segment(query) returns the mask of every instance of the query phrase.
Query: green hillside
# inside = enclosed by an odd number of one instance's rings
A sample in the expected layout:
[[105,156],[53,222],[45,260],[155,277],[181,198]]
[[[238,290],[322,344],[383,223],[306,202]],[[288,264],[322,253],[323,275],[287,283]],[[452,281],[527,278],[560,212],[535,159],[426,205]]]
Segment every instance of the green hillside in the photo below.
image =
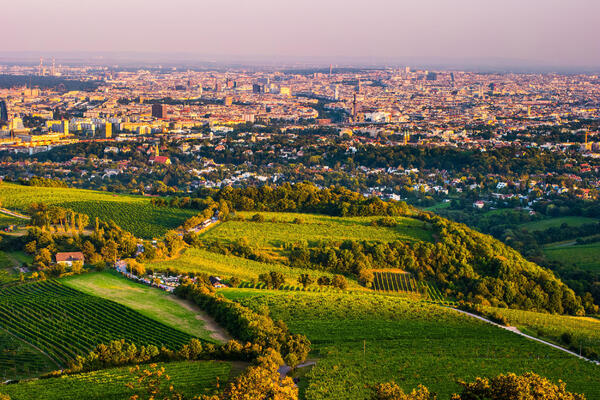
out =
[[598,219],[593,218],[572,216],[563,217],[549,218],[531,222],[526,223],[519,225],[520,228],[524,228],[530,231],[542,231],[549,228],[555,227],[559,227],[563,224],[566,224],[570,226],[580,226],[585,224],[598,223]]
[[568,244],[564,244],[545,247],[543,251],[548,259],[554,261],[558,261],[566,265],[575,265],[579,268],[596,271],[600,271],[600,242],[582,245]]
[[[276,264],[260,262],[230,255],[225,255],[190,247],[179,257],[175,259],[166,261],[156,261],[146,264],[147,270],[164,271],[173,271],[185,273],[204,273],[219,276],[223,278],[237,277],[242,280],[249,281],[257,279],[260,274],[267,273],[271,271],[275,271],[283,273],[286,279],[286,283],[292,285],[297,285],[297,279],[300,274],[305,273],[316,276],[326,276],[333,277],[333,274],[310,269],[294,268],[280,264]],[[355,281],[350,281],[350,287],[359,287]]]
[[175,297],[163,291],[128,280],[112,272],[102,272],[71,276],[60,280],[63,284],[85,293],[108,299],[128,307],[148,317],[159,321],[165,324],[199,338],[210,341],[215,340],[210,337],[210,333],[205,328],[204,323],[195,312],[180,304]]
[[600,398],[600,368],[567,354],[443,307],[391,297],[372,295],[293,293],[228,289],[221,291],[225,296],[257,310],[269,308],[271,317],[284,320],[293,332],[306,334],[314,346],[311,356],[317,359],[317,363],[307,375],[308,381],[302,385],[306,400],[337,399],[367,399],[370,391],[366,385],[394,380],[408,391],[422,383],[445,399],[460,387],[455,382],[459,379],[472,379],[477,376],[491,376],[505,372],[523,373],[531,370],[555,381],[565,380],[568,390],[585,393],[590,400]]
[[[10,385],[0,386],[0,393],[9,394],[13,400],[36,400],[40,399],[49,400],[121,400],[126,399],[135,394],[142,395],[142,393],[130,390],[124,385],[135,380],[129,371],[131,367],[121,367],[55,378],[36,380]],[[171,382],[176,390],[187,396],[213,393],[217,379],[222,383],[228,380],[232,371],[231,363],[210,361],[202,361],[200,362],[175,362],[162,364],[158,366],[164,366],[167,374],[172,377]]]
[[[125,339],[138,345],[147,345],[152,344],[159,347],[177,348],[191,339],[191,335],[168,326],[115,302],[86,294],[61,284],[56,281],[44,281],[0,289],[0,327],[43,351],[58,364],[65,365],[78,355],[85,355],[100,343],[107,343],[111,340]],[[6,374],[5,370],[10,370],[11,365],[0,364],[0,374]]]
[[0,189],[0,201],[4,207],[26,213],[30,204],[42,202],[46,204],[68,208],[89,215],[92,222],[96,217],[102,220],[114,220],[117,225],[139,237],[150,238],[162,236],[167,230],[175,228],[180,225],[189,217],[196,214],[196,211],[174,208],[156,207],[150,204],[150,198],[141,196],[123,195],[97,191],[67,188],[42,187],[27,186],[3,182]]
[[258,214],[264,217],[264,222],[248,222],[257,213],[247,212],[240,212],[235,215],[246,220],[240,220],[227,221],[212,228],[201,236],[205,239],[211,240],[233,241],[243,238],[247,239],[251,245],[260,248],[281,248],[283,245],[300,241],[306,241],[310,246],[322,241],[362,240],[375,241],[392,241],[396,240],[409,241],[421,240],[426,241],[432,241],[431,232],[426,230],[424,222],[409,218],[398,217],[393,220],[398,224],[394,227],[384,227],[370,225],[379,217],[336,217],[312,214],[294,213],[281,213],[267,212]]
[[510,325],[518,327],[521,330],[536,336],[550,340],[566,347],[570,347],[577,352],[581,352],[588,357],[598,359],[600,359],[600,320],[596,318],[545,314],[528,311],[493,308],[489,308],[494,312],[503,316]]

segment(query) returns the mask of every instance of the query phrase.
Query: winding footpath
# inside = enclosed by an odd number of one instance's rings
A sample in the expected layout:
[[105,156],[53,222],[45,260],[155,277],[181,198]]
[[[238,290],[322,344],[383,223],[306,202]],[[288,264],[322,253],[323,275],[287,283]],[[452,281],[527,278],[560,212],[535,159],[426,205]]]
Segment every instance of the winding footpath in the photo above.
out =
[[30,220],[31,218],[27,216],[11,211],[7,209],[3,208],[0,207],[0,213],[1,213],[14,217],[27,220]]
[[481,320],[490,324],[519,335],[531,340],[538,342],[569,354],[586,361],[593,363],[593,364],[600,365],[600,362],[586,358],[574,352],[562,347],[527,334],[521,332],[518,328],[510,326],[504,326],[489,320],[485,318],[478,315],[454,308],[451,309],[474,318]]

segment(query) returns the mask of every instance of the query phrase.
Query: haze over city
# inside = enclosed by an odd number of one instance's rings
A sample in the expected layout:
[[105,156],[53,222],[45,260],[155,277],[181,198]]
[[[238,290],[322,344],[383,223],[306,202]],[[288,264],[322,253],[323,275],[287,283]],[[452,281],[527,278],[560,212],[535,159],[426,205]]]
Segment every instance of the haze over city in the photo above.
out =
[[600,2],[593,0],[511,0],[499,2],[468,0],[447,1],[443,0],[405,1],[310,0],[298,2],[270,0],[246,1],[241,0],[209,1],[175,0],[171,1],[111,0],[100,2],[23,0],[7,3],[2,8],[4,31],[11,38],[0,43],[0,56],[5,60],[33,60],[40,55],[99,59],[167,62],[188,61],[208,61],[254,63],[295,63],[383,64],[390,63],[467,67],[593,68],[600,66],[600,27],[595,19],[600,13]]
[[600,0],[44,0],[5,0],[0,6],[3,33],[0,42],[0,400],[600,400],[600,24]]

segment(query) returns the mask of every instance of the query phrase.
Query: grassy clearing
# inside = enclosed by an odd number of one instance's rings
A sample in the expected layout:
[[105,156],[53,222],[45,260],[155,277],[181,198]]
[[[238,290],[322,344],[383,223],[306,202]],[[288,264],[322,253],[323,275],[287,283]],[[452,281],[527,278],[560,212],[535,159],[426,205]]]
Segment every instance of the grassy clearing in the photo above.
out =
[[214,341],[210,337],[210,333],[205,328],[204,323],[196,313],[183,307],[173,300],[173,296],[163,291],[128,280],[112,272],[102,272],[73,276],[60,280],[63,284],[86,293],[111,300],[135,310],[148,317],[159,321],[167,325],[208,341]]
[[553,227],[559,227],[564,223],[570,226],[579,226],[585,224],[596,223],[599,221],[593,218],[573,216],[568,216],[566,217],[560,217],[554,218],[544,219],[537,221],[530,222],[519,225],[520,228],[524,228],[530,231],[541,231]]
[[[219,254],[195,248],[189,248],[178,258],[173,260],[148,263],[146,266],[148,270],[165,271],[169,269],[189,273],[204,273],[219,276],[223,278],[228,278],[235,276],[243,280],[250,281],[258,278],[259,274],[275,271],[283,273],[286,279],[286,284],[292,285],[296,285],[299,274],[306,273],[314,277],[325,276],[333,277],[333,274],[309,269],[294,268],[279,264],[263,263],[243,258],[227,255]],[[348,280],[351,288],[359,288],[360,286],[354,280]]]
[[7,208],[25,212],[32,203],[42,202],[46,204],[68,208],[89,215],[92,222],[97,217],[103,220],[113,220],[124,229],[142,238],[150,238],[162,236],[167,231],[180,225],[189,217],[196,214],[196,211],[152,206],[149,198],[141,196],[121,195],[106,192],[67,188],[32,187],[4,182],[0,190],[0,202]]
[[[227,221],[209,230],[201,236],[206,239],[214,239],[222,241],[234,241],[240,238],[246,238],[254,248],[271,248],[280,249],[285,244],[305,241],[310,245],[314,245],[321,241],[327,242],[349,240],[383,241],[387,242],[396,240],[407,241],[413,241],[417,240],[432,241],[431,233],[425,229],[425,223],[411,218],[396,217],[397,227],[388,227],[370,226],[371,222],[381,217],[335,217],[309,214],[289,213],[259,213],[265,217],[265,222],[233,221]],[[237,214],[247,219],[252,217],[256,212],[241,212]],[[292,223],[296,218],[300,219],[302,223]]]
[[[0,392],[10,395],[12,399],[23,400],[35,400],[39,399],[52,400],[120,400],[127,399],[136,393],[125,387],[125,384],[135,380],[129,371],[130,367],[122,367],[56,378],[30,381],[12,385],[0,386]],[[231,363],[211,361],[191,362],[187,361],[158,364],[164,366],[167,374],[171,377],[171,383],[175,389],[189,398],[196,395],[213,393],[218,380],[222,384],[228,380],[232,371]]]
[[579,268],[598,271],[600,268],[600,242],[590,243],[592,244],[549,247],[544,247],[543,252],[549,260],[558,261],[567,265],[575,265]]
[[272,292],[228,289],[223,294],[253,308],[260,309],[267,305],[273,318],[284,320],[294,332],[306,334],[313,344],[313,356],[319,358],[317,365],[307,374],[308,381],[304,397],[309,400],[334,399],[367,399],[370,393],[365,385],[394,380],[407,391],[423,383],[443,398],[460,389],[455,380],[462,379],[470,380],[478,376],[489,376],[509,372],[521,373],[532,371],[548,377],[554,381],[565,380],[568,390],[585,393],[590,400],[600,398],[600,368],[557,350],[439,306],[392,297],[373,295]]
[[423,210],[427,211],[431,211],[434,212],[438,210],[449,208],[451,205],[451,203],[449,202],[441,202],[432,206],[423,208]]

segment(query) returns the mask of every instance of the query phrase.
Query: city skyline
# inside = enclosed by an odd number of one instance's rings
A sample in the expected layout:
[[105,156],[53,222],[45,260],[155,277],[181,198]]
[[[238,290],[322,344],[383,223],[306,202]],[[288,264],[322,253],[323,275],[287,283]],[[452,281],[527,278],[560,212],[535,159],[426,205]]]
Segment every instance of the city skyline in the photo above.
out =
[[199,4],[186,0],[165,2],[131,0],[124,2],[109,0],[99,7],[69,0],[48,3],[37,0],[27,0],[5,6],[5,28],[12,38],[0,44],[0,56],[3,60],[30,58],[55,53],[74,54],[83,53],[97,60],[137,59],[141,61],[230,62],[253,64],[299,63],[330,64],[409,64],[465,67],[526,68],[594,68],[600,66],[600,44],[596,39],[600,34],[600,27],[593,22],[600,11],[600,4],[591,0],[563,1],[559,0],[519,2],[511,0],[496,4],[471,0],[451,2],[439,0],[391,2],[382,0],[365,2],[330,0],[318,2],[312,0],[291,4],[266,0],[250,3],[234,0]]

